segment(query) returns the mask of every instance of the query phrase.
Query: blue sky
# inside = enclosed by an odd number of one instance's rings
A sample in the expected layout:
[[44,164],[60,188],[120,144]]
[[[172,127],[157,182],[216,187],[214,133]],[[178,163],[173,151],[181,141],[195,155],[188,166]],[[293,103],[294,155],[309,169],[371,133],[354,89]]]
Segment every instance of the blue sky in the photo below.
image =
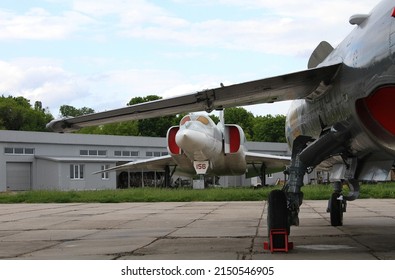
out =
[[[198,90],[248,81],[305,69],[310,54],[320,41],[325,40],[335,46],[354,28],[347,22],[350,16],[357,13],[367,13],[379,2],[372,0],[324,0],[320,1],[304,0],[295,1],[239,0],[198,1],[186,0],[153,1],[135,0],[2,0],[0,6],[0,93],[4,95],[21,96],[28,98],[31,102],[40,101],[57,117],[60,105],[86,106],[98,111],[122,107],[133,97],[154,94],[166,97],[190,93]],[[246,107],[256,115],[286,114],[289,102]]]

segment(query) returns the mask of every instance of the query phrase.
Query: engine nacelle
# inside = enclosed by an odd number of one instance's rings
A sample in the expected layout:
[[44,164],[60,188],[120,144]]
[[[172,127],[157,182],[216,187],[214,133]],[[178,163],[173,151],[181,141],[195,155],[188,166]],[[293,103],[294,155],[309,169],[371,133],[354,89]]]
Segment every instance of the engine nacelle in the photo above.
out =
[[167,144],[169,153],[175,155],[181,154],[181,149],[177,144],[175,140],[177,132],[179,131],[179,126],[174,126],[170,128],[167,133]]
[[243,131],[241,127],[237,125],[229,124],[231,125],[225,125],[224,134],[224,153],[227,154],[231,154],[239,152],[240,148],[245,142],[245,136]]

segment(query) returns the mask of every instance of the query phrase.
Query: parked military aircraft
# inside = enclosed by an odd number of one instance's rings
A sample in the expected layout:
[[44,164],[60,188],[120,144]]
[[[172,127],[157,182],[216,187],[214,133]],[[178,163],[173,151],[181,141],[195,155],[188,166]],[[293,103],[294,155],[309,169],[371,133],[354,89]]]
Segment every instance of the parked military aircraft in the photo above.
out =
[[165,181],[168,186],[171,174],[176,174],[191,177],[198,175],[213,175],[217,176],[230,175],[240,175],[245,174],[249,177],[260,176],[264,185],[265,172],[276,172],[284,170],[285,167],[290,164],[290,157],[248,152],[245,146],[246,141],[244,133],[240,126],[231,124],[224,124],[223,113],[220,114],[220,121],[217,125],[207,114],[198,113],[196,114],[188,114],[181,119],[179,126],[174,126],[169,129],[167,133],[167,144],[169,155],[131,162],[100,171],[105,172],[113,170],[156,170],[165,171]]
[[[287,228],[289,234],[290,226],[299,224],[298,213],[303,199],[302,188],[304,174],[318,165],[331,171],[331,178],[334,183],[334,191],[329,201],[329,210],[333,227],[342,225],[346,201],[357,199],[359,192],[359,182],[385,180],[394,163],[395,153],[395,6],[394,0],[383,0],[368,14],[358,14],[351,17],[349,21],[356,27],[335,49],[328,43],[323,42],[315,49],[308,63],[308,70],[255,81],[201,91],[193,94],[156,101],[111,111],[69,119],[54,121],[48,125],[56,131],[65,131],[88,125],[94,125],[107,122],[169,115],[189,111],[210,111],[227,107],[290,100],[295,100],[287,116],[286,125],[286,136],[292,151],[292,162],[288,170],[289,178],[283,190],[270,192],[268,203],[268,229]],[[347,182],[351,190],[347,196],[342,194],[342,183]]]

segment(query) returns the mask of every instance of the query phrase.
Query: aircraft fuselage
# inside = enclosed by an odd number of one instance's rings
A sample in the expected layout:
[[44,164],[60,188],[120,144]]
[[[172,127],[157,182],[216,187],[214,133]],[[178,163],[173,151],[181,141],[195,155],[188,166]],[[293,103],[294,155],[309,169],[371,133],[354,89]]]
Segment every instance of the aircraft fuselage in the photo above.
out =
[[[393,1],[384,1],[371,12],[350,34],[318,67],[342,62],[343,64],[330,86],[323,86],[322,91],[309,98],[293,101],[287,117],[286,126],[286,136],[289,144],[292,148],[294,139],[300,135],[310,136],[313,141],[328,133],[333,135],[332,140],[321,144],[328,147],[326,158],[339,154],[348,158],[355,157],[360,161],[359,168],[363,168],[362,161],[382,161],[386,168],[390,168],[395,158],[395,105],[395,48],[395,14]],[[321,160],[315,160],[312,155],[308,158],[314,166]],[[338,137],[339,143],[333,143]]]
[[[203,114],[189,114],[182,119],[179,126],[171,128],[168,133],[169,151],[173,158],[178,164],[178,173],[189,175],[201,174],[216,175],[240,175],[245,173],[247,168],[245,157],[245,149],[244,145],[245,141],[244,133],[240,127],[231,124],[231,129],[236,129],[237,133],[229,134],[227,126],[220,123],[217,126],[210,117]],[[227,150],[226,145],[227,142],[237,143]],[[175,133],[170,132],[175,129]],[[176,145],[176,149],[171,148]]]

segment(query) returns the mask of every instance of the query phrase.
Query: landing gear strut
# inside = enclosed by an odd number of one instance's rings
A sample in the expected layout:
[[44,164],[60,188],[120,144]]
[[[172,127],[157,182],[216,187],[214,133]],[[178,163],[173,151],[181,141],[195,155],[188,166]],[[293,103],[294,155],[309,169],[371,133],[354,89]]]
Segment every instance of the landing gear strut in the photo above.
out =
[[[307,144],[311,139],[310,137],[300,136],[293,142],[292,157],[292,161],[291,165],[287,171],[289,175],[289,178],[287,183],[282,190],[274,190],[269,194],[268,203],[268,215],[267,219],[268,227],[268,234],[270,235],[271,230],[276,229],[285,229],[289,235],[291,225],[299,225],[299,217],[298,219],[299,208],[302,203],[303,198],[303,194],[300,189],[303,185],[303,178],[306,172],[307,168],[304,163],[300,161],[299,156],[300,152],[305,148]],[[275,244],[285,241],[278,241],[274,238],[272,246],[277,247],[282,244]]]
[[349,194],[346,196],[342,194],[342,185],[343,187],[342,181],[338,181],[334,182],[333,186],[334,190],[330,199],[329,199],[327,211],[330,213],[330,220],[332,226],[343,226],[343,213],[346,212],[347,201],[352,201],[358,198],[360,189],[359,182],[354,179],[350,179],[346,181],[347,185],[350,190]]

